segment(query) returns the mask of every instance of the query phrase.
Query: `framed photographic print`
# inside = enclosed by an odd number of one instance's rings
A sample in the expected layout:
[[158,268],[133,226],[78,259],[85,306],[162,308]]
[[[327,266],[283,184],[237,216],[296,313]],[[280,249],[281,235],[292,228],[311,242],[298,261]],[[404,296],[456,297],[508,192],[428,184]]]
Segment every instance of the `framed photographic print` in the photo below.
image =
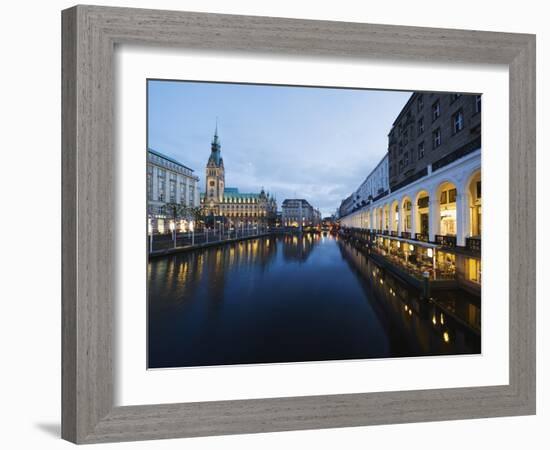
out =
[[63,10],[63,438],[78,443],[215,435],[528,414],[535,413],[535,38],[530,35],[86,6]]

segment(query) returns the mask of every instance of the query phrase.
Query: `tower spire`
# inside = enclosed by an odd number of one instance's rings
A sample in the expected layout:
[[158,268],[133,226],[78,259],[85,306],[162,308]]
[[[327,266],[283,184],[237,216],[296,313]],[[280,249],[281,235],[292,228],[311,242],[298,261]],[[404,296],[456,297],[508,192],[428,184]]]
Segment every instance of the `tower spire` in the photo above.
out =
[[219,151],[220,149],[220,145],[218,133],[218,118],[216,115],[215,129],[213,138],[212,143],[212,151]]

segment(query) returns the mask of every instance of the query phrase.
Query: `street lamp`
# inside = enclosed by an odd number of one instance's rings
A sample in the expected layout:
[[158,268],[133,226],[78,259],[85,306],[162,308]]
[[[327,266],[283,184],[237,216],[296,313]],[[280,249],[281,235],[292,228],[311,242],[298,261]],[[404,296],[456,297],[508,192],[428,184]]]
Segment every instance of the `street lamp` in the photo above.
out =
[[153,237],[152,223],[151,218],[148,218],[148,225],[149,243],[149,253],[152,253]]
[[176,241],[175,224],[173,220],[169,222],[169,228],[172,234],[172,238],[174,243],[174,248],[176,248]]
[[194,222],[191,220],[189,223],[189,228],[192,234],[192,245],[194,245]]

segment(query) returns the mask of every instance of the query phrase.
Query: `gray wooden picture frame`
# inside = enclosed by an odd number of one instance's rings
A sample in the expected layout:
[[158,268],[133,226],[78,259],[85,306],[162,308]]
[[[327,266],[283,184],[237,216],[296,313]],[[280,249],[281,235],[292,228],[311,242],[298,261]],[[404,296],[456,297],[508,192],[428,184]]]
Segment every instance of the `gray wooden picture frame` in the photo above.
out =
[[[535,35],[259,17],[87,6],[76,6],[62,12],[62,391],[62,438],[77,443],[87,443],[308,429],[535,414]],[[113,221],[115,148],[113,134],[114,71],[113,65],[115,45],[128,43],[197,49],[345,58],[380,58],[417,61],[503,64],[509,67],[510,105],[510,163],[509,230],[510,234],[509,321],[509,384],[497,386],[205,402],[128,406],[113,406],[113,345],[115,265],[113,258],[114,230]]]

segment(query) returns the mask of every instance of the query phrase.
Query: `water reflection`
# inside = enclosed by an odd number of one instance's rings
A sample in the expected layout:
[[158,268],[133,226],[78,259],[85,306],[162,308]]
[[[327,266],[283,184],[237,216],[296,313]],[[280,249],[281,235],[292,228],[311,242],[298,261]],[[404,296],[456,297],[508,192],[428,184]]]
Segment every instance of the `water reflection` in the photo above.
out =
[[307,233],[300,235],[286,235],[281,238],[283,243],[282,248],[284,260],[288,262],[296,261],[301,262],[305,262],[320,239],[320,235],[311,233]]
[[148,350],[150,367],[169,367],[249,363],[306,361],[468,353],[479,353],[480,339],[475,327],[479,322],[479,308],[464,299],[467,294],[448,292],[436,304],[420,299],[418,294],[382,271],[363,254],[346,243],[329,236],[306,234],[300,236],[272,236],[155,259],[149,263],[149,297]]
[[480,308],[478,299],[465,291],[457,290],[442,290],[434,292],[432,301],[425,301],[418,290],[412,289],[378,266],[361,251],[344,242],[339,242],[339,246],[344,258],[360,278],[367,297],[376,305],[375,310],[388,329],[401,337],[406,336],[407,348],[403,348],[399,345],[395,346],[392,353],[397,356],[456,354],[480,353]]

